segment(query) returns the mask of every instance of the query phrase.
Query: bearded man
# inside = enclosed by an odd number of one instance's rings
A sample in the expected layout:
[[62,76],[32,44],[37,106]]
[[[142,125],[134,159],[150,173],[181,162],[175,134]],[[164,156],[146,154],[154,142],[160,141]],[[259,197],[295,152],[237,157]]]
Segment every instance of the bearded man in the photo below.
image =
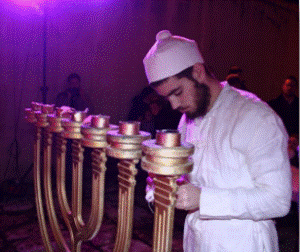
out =
[[292,192],[291,187],[291,174],[287,150],[288,136],[282,121],[272,109],[253,94],[233,88],[226,82],[219,82],[208,69],[195,41],[182,37],[174,36],[168,31],[160,31],[156,37],[156,42],[147,54],[143,61],[149,83],[157,92],[171,103],[172,108],[178,110],[183,113],[178,129],[184,141],[194,144],[195,150],[193,157],[194,166],[192,171],[189,175],[189,182],[180,186],[177,195],[176,208],[190,211],[185,220],[184,235],[184,252],[246,251],[252,252],[263,251],[273,252],[278,250],[278,240],[275,225],[272,218],[283,216],[289,212]]

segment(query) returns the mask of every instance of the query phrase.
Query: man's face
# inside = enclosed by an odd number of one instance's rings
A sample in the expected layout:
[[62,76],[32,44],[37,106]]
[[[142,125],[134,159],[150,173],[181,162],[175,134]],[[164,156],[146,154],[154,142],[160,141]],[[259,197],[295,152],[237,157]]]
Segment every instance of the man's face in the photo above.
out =
[[290,79],[286,79],[282,87],[282,91],[284,95],[288,97],[291,97],[295,96],[296,90],[296,83],[294,81]]
[[176,77],[170,77],[164,82],[162,84],[155,88],[158,94],[166,98],[170,103],[173,109],[181,112],[186,114],[188,118],[193,119],[206,114],[210,101],[210,92],[209,88],[206,84],[202,84],[195,80],[191,80],[185,77],[180,79]]

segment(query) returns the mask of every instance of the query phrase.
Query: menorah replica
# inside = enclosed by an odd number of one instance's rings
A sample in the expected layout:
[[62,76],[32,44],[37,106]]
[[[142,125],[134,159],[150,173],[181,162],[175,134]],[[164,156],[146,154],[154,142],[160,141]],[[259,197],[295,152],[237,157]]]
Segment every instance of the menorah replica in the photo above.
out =
[[[194,149],[193,145],[186,143],[181,143],[178,131],[163,130],[157,132],[156,139],[152,140],[150,133],[139,131],[139,122],[119,122],[119,126],[109,124],[110,116],[98,115],[92,115],[87,123],[83,123],[87,116],[87,111],[66,110],[62,107],[58,109],[51,105],[32,102],[31,107],[25,109],[26,120],[35,126],[34,155],[34,179],[36,206],[39,225],[41,234],[46,251],[54,251],[50,240],[48,230],[49,224],[59,251],[80,252],[82,242],[90,240],[95,237],[101,227],[104,210],[104,194],[105,178],[107,155],[119,160],[118,167],[119,194],[118,205],[118,215],[117,232],[114,247],[114,252],[125,252],[129,251],[131,241],[133,224],[135,178],[137,171],[136,166],[141,159],[141,167],[146,171],[154,175],[154,200],[155,207],[153,237],[153,252],[164,252],[171,251],[177,186],[176,180],[182,175],[189,173],[193,167],[189,158],[193,153]],[[85,147],[92,148],[92,187],[91,210],[88,222],[84,222],[82,216],[82,182],[84,151]],[[52,170],[52,155],[54,148],[56,152],[56,187],[58,201],[62,216],[70,235],[70,242],[67,242],[61,232],[54,204],[51,176]],[[72,140],[72,183],[71,206],[70,208],[66,191],[66,152],[68,139]],[[56,146],[52,146],[54,136],[57,142]]]

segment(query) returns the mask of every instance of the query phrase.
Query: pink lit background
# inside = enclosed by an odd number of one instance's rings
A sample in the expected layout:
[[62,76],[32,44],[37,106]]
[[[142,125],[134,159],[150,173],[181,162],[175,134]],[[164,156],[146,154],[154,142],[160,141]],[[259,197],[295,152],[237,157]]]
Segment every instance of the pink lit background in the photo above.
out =
[[[2,171],[14,165],[9,163],[9,149],[17,139],[20,151],[18,172],[21,176],[32,162],[33,128],[24,121],[24,108],[29,107],[32,101],[43,101],[40,88],[43,84],[43,26],[46,14],[47,20],[46,83],[48,87],[47,102],[52,103],[56,95],[65,88],[66,78],[71,72],[77,72],[82,78],[82,85],[95,107],[95,113],[110,115],[113,124],[125,119],[129,110],[131,100],[147,83],[143,68],[142,59],[155,41],[155,34],[162,29],[168,29],[174,34],[185,36],[196,40],[206,61],[220,80],[224,79],[231,65],[236,64],[243,69],[247,87],[265,101],[276,97],[280,92],[280,85],[285,77],[292,74],[299,78],[299,9],[295,1],[238,1],[208,0],[196,1],[176,0],[172,1],[130,0],[51,0],[44,2],[40,0],[4,0],[0,6],[0,77],[1,81],[0,90],[0,166]],[[15,169],[10,168],[5,179],[16,176]],[[0,183],[4,178],[4,174],[0,171]]]

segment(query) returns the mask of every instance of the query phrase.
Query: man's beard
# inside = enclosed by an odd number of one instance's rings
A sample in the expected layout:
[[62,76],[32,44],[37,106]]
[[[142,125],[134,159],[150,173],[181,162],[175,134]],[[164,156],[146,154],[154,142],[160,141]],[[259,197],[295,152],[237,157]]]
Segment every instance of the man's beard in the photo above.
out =
[[190,119],[195,119],[195,118],[204,116],[208,112],[208,108],[210,103],[210,100],[211,96],[209,87],[205,84],[203,83],[199,83],[197,80],[193,79],[195,86],[196,94],[195,92],[196,111],[192,112],[186,112],[186,116]]

